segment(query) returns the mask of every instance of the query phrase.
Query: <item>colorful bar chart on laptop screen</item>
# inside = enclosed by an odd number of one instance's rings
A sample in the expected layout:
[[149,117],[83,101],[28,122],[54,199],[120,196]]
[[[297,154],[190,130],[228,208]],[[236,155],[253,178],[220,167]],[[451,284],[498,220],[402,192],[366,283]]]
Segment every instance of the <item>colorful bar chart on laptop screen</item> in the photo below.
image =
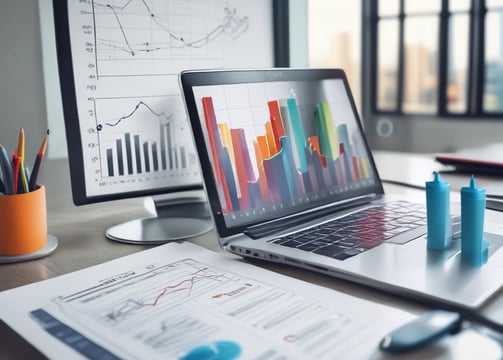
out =
[[339,195],[375,185],[375,178],[361,134],[342,80],[329,80],[322,82],[283,82],[197,87],[195,91],[200,117],[203,127],[224,214],[254,211],[264,212],[271,208],[288,208],[299,204],[320,201]]

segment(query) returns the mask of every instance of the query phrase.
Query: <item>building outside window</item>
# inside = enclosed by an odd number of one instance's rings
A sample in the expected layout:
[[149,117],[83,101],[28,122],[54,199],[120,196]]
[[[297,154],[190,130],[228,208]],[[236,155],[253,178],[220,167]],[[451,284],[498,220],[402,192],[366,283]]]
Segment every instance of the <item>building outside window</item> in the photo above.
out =
[[375,32],[375,52],[370,54],[375,60],[376,79],[373,85],[376,93],[374,106],[375,112],[391,112],[405,114],[455,115],[486,116],[503,113],[503,0],[448,0],[426,1],[404,0],[378,0],[371,9],[371,26]]
[[310,67],[338,67],[344,69],[353,92],[356,104],[360,108],[361,102],[361,3],[357,1],[333,0],[309,0],[307,4],[308,8],[308,59]]

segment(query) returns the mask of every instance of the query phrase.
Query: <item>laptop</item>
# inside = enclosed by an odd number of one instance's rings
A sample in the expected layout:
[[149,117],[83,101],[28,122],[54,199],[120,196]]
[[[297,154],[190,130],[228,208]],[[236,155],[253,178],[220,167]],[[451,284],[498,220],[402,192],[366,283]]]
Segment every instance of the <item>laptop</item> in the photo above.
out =
[[503,163],[501,160],[501,154],[503,150],[503,143],[492,143],[482,146],[474,147],[462,149],[452,153],[440,153],[435,155],[435,160],[445,165],[452,166],[456,172],[472,174],[484,174],[498,176],[503,175]]
[[340,69],[290,69],[273,69],[186,71],[180,74],[179,81],[191,125],[202,170],[204,183],[220,246],[225,250],[241,256],[291,265],[348,280],[397,294],[465,309],[478,308],[500,289],[503,283],[503,258],[501,228],[494,224],[485,224],[486,237],[490,242],[488,263],[479,268],[468,267],[460,258],[459,221],[453,220],[454,245],[446,251],[428,251],[426,247],[426,225],[425,196],[413,199],[385,193],[360,121],[345,73]]

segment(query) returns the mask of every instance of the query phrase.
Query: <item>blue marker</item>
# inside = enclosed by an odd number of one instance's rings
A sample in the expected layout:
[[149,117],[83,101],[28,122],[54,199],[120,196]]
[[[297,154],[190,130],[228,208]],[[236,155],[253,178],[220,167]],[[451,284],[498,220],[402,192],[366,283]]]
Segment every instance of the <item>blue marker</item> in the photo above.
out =
[[439,173],[435,172],[433,181],[426,182],[426,194],[427,216],[427,248],[431,250],[444,250],[450,248],[452,241],[452,228],[450,212],[450,185],[441,179]]
[[472,176],[469,187],[461,187],[461,256],[463,262],[471,266],[479,267],[487,262],[488,254],[488,241],[483,238],[484,216],[486,201],[486,194],[485,189],[477,188],[474,176]]

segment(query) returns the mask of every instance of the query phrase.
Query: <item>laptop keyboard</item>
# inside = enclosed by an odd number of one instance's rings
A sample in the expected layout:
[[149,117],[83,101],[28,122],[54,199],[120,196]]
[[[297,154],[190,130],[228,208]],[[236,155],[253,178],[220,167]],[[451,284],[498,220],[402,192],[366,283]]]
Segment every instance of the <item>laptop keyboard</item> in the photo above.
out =
[[402,201],[398,201],[389,204],[373,207],[309,228],[277,238],[271,240],[272,243],[311,252],[340,260],[344,260],[353,256],[360,254],[385,242],[403,244],[426,233],[426,209],[424,205]]

